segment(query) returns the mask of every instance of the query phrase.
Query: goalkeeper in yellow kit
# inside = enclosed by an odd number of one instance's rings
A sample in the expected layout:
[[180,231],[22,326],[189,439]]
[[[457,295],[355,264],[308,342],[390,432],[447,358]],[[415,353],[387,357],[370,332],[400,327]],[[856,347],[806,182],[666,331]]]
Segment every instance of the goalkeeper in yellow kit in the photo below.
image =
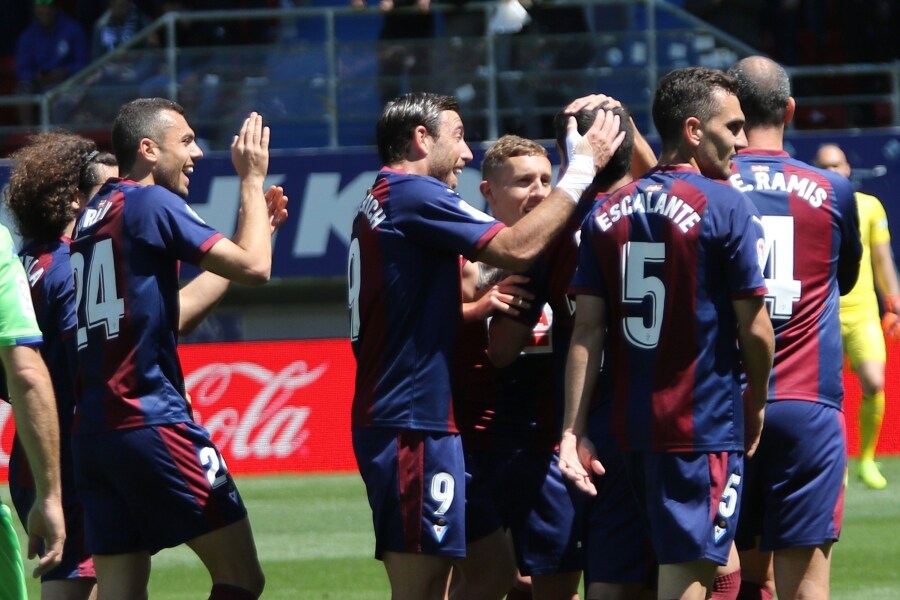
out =
[[[860,446],[859,479],[871,489],[884,489],[887,484],[874,459],[885,408],[884,386],[886,354],[884,337],[890,340],[900,340],[900,286],[891,249],[887,217],[881,202],[874,196],[856,192],[863,251],[858,280],[851,292],[840,298],[840,315],[844,348],[854,372],[858,375],[863,393],[859,416]],[[816,166],[834,171],[849,177],[851,169],[843,151],[837,145],[830,144],[821,146],[816,156]],[[884,316],[880,323],[876,287],[884,302]]]

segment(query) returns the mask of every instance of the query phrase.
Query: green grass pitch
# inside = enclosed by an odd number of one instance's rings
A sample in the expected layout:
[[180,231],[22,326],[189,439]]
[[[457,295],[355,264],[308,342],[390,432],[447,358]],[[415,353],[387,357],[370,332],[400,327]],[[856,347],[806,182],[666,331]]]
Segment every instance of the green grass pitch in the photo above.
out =
[[[388,598],[390,594],[387,579],[381,563],[373,559],[374,539],[363,485],[357,475],[243,477],[237,482],[248,508],[267,582],[264,598],[291,600],[371,600]],[[900,456],[882,459],[883,470],[891,485],[884,491],[869,491],[853,477],[855,463],[851,463],[851,475],[846,497],[844,527],[841,541],[834,548],[832,575],[832,600],[895,600],[900,597],[900,496]],[[183,547],[163,551],[154,557],[150,585],[150,597],[156,600],[194,600],[207,597],[210,584],[204,568],[190,551]],[[39,599],[38,582],[30,581],[29,598]],[[8,489],[1,493],[8,500]],[[30,561],[25,570],[34,567]]]

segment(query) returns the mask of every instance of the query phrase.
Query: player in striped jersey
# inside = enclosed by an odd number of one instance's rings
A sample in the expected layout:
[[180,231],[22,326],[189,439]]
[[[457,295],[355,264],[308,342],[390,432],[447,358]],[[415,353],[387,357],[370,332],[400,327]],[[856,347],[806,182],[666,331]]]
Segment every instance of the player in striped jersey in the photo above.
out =
[[[727,563],[739,513],[744,451],[753,452],[762,427],[766,385],[772,357],[772,329],[763,304],[764,287],[757,260],[762,233],[745,198],[719,180],[728,176],[734,151],[744,145],[743,120],[733,78],[709,69],[692,68],[675,70],[660,81],[653,103],[654,122],[663,140],[659,166],[611,195],[591,213],[583,225],[578,268],[570,292],[577,295],[576,322],[566,375],[566,416],[560,450],[560,467],[582,490],[597,493],[591,476],[603,470],[586,435],[587,413],[603,355],[603,380],[612,396],[612,428],[624,456],[629,480],[637,492],[659,564],[659,598],[703,599],[711,588],[717,564]],[[742,367],[750,382],[742,396],[740,381]]]
[[744,506],[737,543],[741,551],[742,597],[752,598],[772,594],[771,582],[767,583],[770,559],[774,554],[774,585],[781,600],[828,598],[831,546],[840,537],[846,459],[839,296],[848,292],[856,281],[862,251],[853,190],[846,178],[791,158],[783,149],[783,134],[794,113],[795,103],[790,94],[790,81],[783,68],[766,57],[756,56],[741,60],[728,70],[738,80],[738,94],[745,117],[749,147],[740,151],[734,161],[733,186],[747,195],[759,211],[766,238],[762,262],[768,290],[766,300],[775,330],[775,357],[769,385],[766,424],[757,454],[748,462],[743,498]]
[[[352,411],[354,449],[373,513],[376,538],[376,558],[383,560],[395,598],[443,599],[453,558],[465,556],[465,473],[461,443],[454,417],[450,376],[451,358],[461,311],[459,255],[510,270],[525,270],[567,221],[598,165],[603,165],[621,141],[617,118],[603,111],[583,139],[571,128],[572,168],[543,202],[511,228],[467,204],[454,190],[463,167],[473,157],[464,139],[464,126],[455,99],[431,94],[407,94],[387,104],[376,127],[380,157],[384,166],[354,220],[348,263],[351,339],[357,360],[356,389]],[[600,103],[594,96],[575,101],[567,108],[573,112]]]

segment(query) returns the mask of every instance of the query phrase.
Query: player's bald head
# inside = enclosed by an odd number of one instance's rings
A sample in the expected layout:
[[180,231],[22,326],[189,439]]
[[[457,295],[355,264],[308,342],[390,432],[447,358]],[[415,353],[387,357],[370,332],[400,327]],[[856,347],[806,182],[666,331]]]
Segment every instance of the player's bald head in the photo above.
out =
[[784,124],[791,93],[789,76],[782,66],[770,59],[762,56],[752,56],[740,60],[727,71],[737,81],[738,97],[746,120],[745,131],[762,126],[780,126]]

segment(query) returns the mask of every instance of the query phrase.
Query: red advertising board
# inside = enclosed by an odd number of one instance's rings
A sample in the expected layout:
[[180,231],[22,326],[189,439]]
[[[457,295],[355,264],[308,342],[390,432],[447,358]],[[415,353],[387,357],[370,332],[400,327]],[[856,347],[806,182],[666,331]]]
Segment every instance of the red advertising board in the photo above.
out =
[[[197,421],[207,428],[234,473],[241,474],[331,472],[353,471],[356,467],[350,440],[350,411],[354,382],[355,362],[348,340],[333,340],[224,343],[182,345],[180,351],[186,382]],[[900,454],[900,405],[900,345],[893,345],[888,351],[887,388],[887,412],[879,452],[885,454]],[[857,378],[846,368],[845,381],[850,455],[857,455],[859,447],[857,421],[860,393]],[[5,481],[13,431],[12,415],[9,404],[0,401],[0,478]]]

